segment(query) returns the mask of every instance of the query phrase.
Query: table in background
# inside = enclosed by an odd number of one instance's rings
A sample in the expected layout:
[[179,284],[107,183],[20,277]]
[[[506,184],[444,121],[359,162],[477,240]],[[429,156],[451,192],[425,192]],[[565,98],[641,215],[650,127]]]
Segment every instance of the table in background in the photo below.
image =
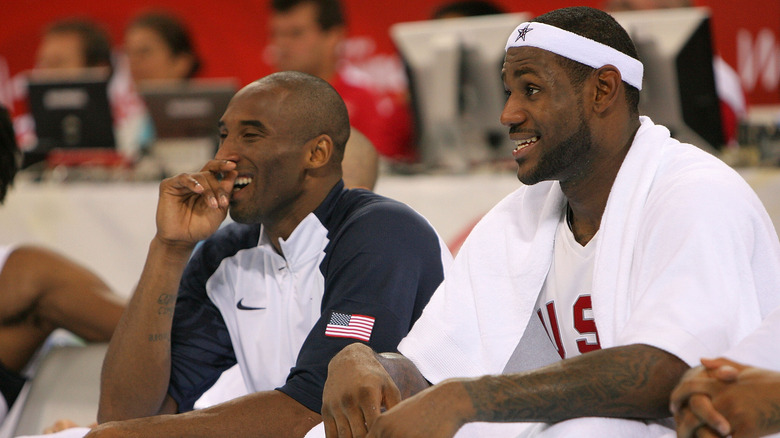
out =
[[[29,182],[22,179],[12,188],[4,205],[0,207],[0,240],[1,244],[24,243],[38,243],[65,253],[94,270],[119,293],[126,296],[131,293],[140,275],[150,242],[155,232],[155,214],[158,192],[158,182],[55,183],[47,182],[39,183]],[[428,219],[448,244],[452,244],[480,217],[507,194],[520,186],[513,172],[500,173],[480,173],[457,175],[382,175],[376,187],[376,192],[406,202]],[[774,220],[776,229],[780,230],[780,168],[749,168],[739,170],[761,198]]]

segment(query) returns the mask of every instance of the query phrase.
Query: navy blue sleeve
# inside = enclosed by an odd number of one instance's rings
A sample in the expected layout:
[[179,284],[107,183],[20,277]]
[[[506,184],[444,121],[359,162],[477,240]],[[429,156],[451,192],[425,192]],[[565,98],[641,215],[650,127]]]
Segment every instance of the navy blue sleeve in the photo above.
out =
[[[325,294],[323,299],[321,317],[307,337],[285,385],[278,389],[313,411],[321,412],[323,386],[327,376],[327,366],[331,358],[346,345],[356,342],[368,343],[375,351],[396,351],[398,343],[408,332],[435,290],[444,278],[439,240],[429,223],[407,206],[393,201],[385,201],[364,207],[351,218],[326,249],[327,254],[321,266],[325,282]],[[342,323],[353,314],[375,319],[367,342],[356,337],[337,337],[338,333],[327,330],[329,322]]]
[[218,309],[207,296],[206,283],[224,257],[235,252],[235,229],[223,229],[202,244],[196,251],[185,269],[181,281],[174,314],[171,344],[171,373],[168,393],[178,404],[179,412],[191,411],[196,400],[217,381],[222,372],[234,365],[237,361],[226,325]]

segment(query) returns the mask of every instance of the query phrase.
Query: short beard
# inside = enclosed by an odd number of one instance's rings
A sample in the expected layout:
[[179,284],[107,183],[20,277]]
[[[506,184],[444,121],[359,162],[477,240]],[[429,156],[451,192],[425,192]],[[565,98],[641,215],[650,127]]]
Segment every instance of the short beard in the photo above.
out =
[[527,185],[532,185],[545,180],[560,180],[564,173],[579,167],[584,163],[577,163],[582,160],[588,160],[588,154],[592,147],[592,137],[589,127],[581,112],[579,115],[579,126],[576,132],[561,142],[553,149],[546,150],[542,155],[538,165],[527,174],[524,175],[518,174],[519,181]]

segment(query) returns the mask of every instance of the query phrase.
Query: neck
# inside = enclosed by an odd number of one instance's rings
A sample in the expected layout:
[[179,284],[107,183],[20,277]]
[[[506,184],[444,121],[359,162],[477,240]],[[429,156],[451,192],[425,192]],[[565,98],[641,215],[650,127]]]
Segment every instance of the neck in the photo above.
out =
[[619,139],[607,143],[615,146],[609,147],[597,148],[589,167],[579,178],[571,178],[565,181],[561,181],[561,188],[568,200],[570,211],[571,228],[576,240],[583,246],[587,244],[600,228],[600,224],[610,192],[620,168],[630,148],[639,125],[638,119],[636,124],[627,124],[627,128]]
[[268,237],[272,245],[278,253],[282,254],[279,239],[287,240],[300,223],[321,204],[338,181],[329,181],[317,180],[312,182],[309,189],[304,189],[300,195],[290,200],[288,204],[287,208],[282,207],[282,213],[274,217],[267,217],[262,220],[265,233]]

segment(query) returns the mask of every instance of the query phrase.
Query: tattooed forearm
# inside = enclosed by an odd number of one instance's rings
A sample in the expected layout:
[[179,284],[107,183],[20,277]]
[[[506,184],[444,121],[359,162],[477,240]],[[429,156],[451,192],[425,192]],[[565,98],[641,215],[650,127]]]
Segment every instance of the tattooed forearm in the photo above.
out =
[[767,434],[780,431],[780,403],[776,402],[769,402],[758,411],[755,421],[755,429],[759,431],[763,434]]
[[426,381],[418,369],[407,359],[401,355],[393,353],[381,353],[378,358],[385,369],[392,378],[401,393],[402,399],[405,399],[430,386],[430,383]]
[[532,421],[555,422],[567,419],[588,416],[634,418],[660,418],[669,416],[668,407],[668,398],[674,386],[687,367],[683,362],[666,352],[644,345],[633,345],[596,351],[530,372],[510,375],[492,376],[463,382],[480,421],[508,422],[513,421]]

